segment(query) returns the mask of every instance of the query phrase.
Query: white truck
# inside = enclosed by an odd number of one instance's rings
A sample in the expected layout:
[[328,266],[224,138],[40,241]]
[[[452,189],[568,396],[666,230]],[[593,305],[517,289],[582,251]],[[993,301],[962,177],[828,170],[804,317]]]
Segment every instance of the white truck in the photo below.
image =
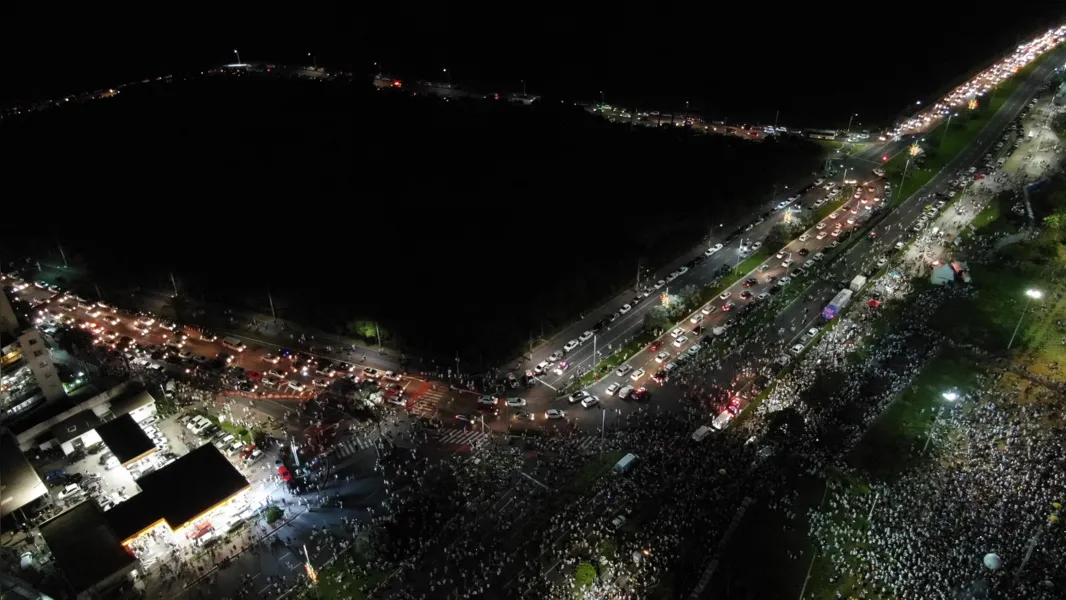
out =
[[852,292],[858,293],[865,286],[867,282],[867,278],[861,275],[857,275],[850,283],[849,288]]

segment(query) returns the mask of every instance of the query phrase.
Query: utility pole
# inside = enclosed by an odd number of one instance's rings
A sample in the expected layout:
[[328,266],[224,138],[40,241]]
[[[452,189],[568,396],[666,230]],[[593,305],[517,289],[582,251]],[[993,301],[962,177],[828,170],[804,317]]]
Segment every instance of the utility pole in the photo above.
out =
[[635,290],[638,294],[640,291],[640,286],[641,266],[639,257],[637,262],[636,279],[636,283]]
[[96,292],[98,296],[98,299],[103,300],[103,297],[98,286],[99,285],[94,284],[94,287]]
[[173,272],[169,273],[172,284],[174,291],[174,295],[177,296],[178,294],[178,288],[176,284],[176,281],[174,277]]
[[774,128],[775,132],[777,130],[779,114],[779,110],[778,109],[775,113]]
[[69,269],[69,265],[64,251],[61,245],[57,240],[57,245],[62,259],[63,261],[64,267]]
[[601,406],[601,454],[603,450],[603,446],[605,439],[605,421],[606,409]]
[[523,80],[521,80],[522,86],[522,92],[524,98],[527,94],[526,82],[523,78]]
[[909,168],[909,164],[912,158],[908,158],[905,164],[905,168],[903,173],[901,177],[901,181],[899,187],[900,192],[897,195],[902,193],[903,186],[907,172]]
[[377,322],[375,320],[375,330],[377,339],[379,346],[379,347],[383,348],[383,346],[381,342],[380,329]]
[[271,294],[268,290],[268,299],[274,323],[278,322],[277,321],[274,304],[273,305],[272,296]]
[[591,366],[593,373],[594,374],[597,363],[598,354],[597,351],[597,339],[598,335],[594,334],[593,339],[594,344],[593,347],[593,354]]

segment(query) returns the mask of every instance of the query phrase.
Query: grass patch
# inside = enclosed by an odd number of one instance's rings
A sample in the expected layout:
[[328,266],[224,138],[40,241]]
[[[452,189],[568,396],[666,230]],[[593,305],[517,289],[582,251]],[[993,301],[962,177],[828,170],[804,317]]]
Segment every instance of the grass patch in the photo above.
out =
[[962,393],[976,389],[978,376],[984,369],[965,357],[948,352],[939,356],[924,368],[911,387],[885,410],[848,456],[848,464],[878,479],[893,479],[921,459],[921,451],[929,431],[940,410],[950,403],[942,395],[948,390]]
[[354,553],[349,554],[339,558],[331,565],[319,573],[319,582],[316,590],[312,591],[307,597],[325,600],[367,600],[368,594],[388,578],[386,572],[373,570],[362,576],[354,567],[365,565],[367,561]]
[[220,421],[217,417],[206,412],[197,410],[192,413],[202,416],[243,442],[249,444],[253,443],[253,439],[254,433],[246,427],[236,425],[228,421]]
[[912,159],[910,168],[906,171],[906,179],[900,184],[907,161],[910,156],[908,152],[901,152],[885,164],[886,180],[897,184],[890,205],[898,205],[927,183],[953,159],[984,129],[988,122],[1014,93],[1025,77],[1052,53],[1048,52],[992,90],[986,100],[987,105],[975,111],[960,110],[960,116],[952,119],[949,128],[947,122],[942,123],[924,136],[936,148],[927,155],[923,167],[917,167]]

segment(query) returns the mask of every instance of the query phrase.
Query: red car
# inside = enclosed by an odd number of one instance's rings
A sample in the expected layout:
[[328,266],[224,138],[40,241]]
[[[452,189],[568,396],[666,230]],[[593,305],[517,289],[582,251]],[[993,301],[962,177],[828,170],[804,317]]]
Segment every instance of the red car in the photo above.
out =
[[291,481],[292,477],[286,467],[282,465],[278,467],[278,472],[282,479],[287,482]]
[[655,340],[657,341],[652,342],[649,347],[649,351],[653,352],[657,352],[663,347],[663,342],[659,340]]

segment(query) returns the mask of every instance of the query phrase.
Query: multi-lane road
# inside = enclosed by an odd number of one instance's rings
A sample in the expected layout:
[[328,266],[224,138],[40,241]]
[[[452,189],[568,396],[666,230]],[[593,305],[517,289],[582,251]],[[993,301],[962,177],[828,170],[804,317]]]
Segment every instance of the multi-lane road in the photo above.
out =
[[[818,321],[826,300],[838,291],[838,282],[866,272],[877,258],[911,236],[910,228],[923,212],[927,194],[946,190],[950,181],[966,174],[966,169],[984,155],[1000,136],[1009,122],[1016,118],[1056,67],[1062,64],[1066,51],[1061,47],[1027,77],[969,145],[924,186],[899,205],[879,218],[871,236],[864,236],[850,244],[841,256],[831,263],[827,276],[813,281],[804,279],[807,290],[782,310],[769,328],[773,333],[785,328],[785,334],[762,352],[771,359],[790,341]],[[645,350],[626,361],[634,370],[644,368],[644,377],[638,381],[631,381],[632,374],[608,376],[586,390],[599,398],[602,408],[609,410],[631,410],[626,403],[605,392],[610,383],[640,386],[663,364],[653,361],[658,351]],[[619,297],[559,334],[522,364],[520,368],[531,369],[562,348],[568,340],[577,339],[594,324],[632,301],[635,292]],[[601,330],[596,337],[597,351],[604,349],[603,357],[639,332],[645,312],[658,300],[654,297],[648,297],[624,314],[619,315],[608,330]],[[670,288],[676,290],[688,285],[705,285],[722,264],[734,265],[745,257],[737,255],[742,239],[727,242],[716,254],[671,282]],[[849,178],[864,182],[878,182],[873,172],[883,155],[893,155],[905,149],[909,141],[900,140],[883,145],[870,147],[843,160]],[[756,297],[766,289],[765,276],[771,274],[781,277],[782,270],[775,254],[764,263],[770,265],[767,271],[755,270],[731,288],[729,299],[711,302],[719,309],[704,317],[699,324],[708,330],[730,316],[721,310],[721,303],[732,301],[739,307],[747,302],[738,297],[745,289],[743,281],[754,276],[759,283],[750,289]],[[568,382],[569,374],[557,375],[550,373],[542,378],[543,384],[523,394],[535,410],[570,407],[559,391]],[[868,206],[874,197],[885,199],[881,186],[893,183],[880,180],[873,192],[851,201],[836,219],[827,218],[825,231],[831,231],[839,220],[860,219],[870,212],[856,206]],[[592,340],[588,340],[564,356],[572,368],[592,365]],[[796,257],[801,246],[808,247],[811,257],[834,238],[817,239],[818,228],[811,228],[807,242],[794,241],[786,247]],[[784,215],[780,211],[743,235],[746,242],[761,240]],[[598,426],[602,417],[598,411],[586,411],[574,404],[567,416]],[[668,385],[652,387],[657,402],[679,399],[681,394]],[[657,341],[673,355],[692,343],[692,338],[680,348],[673,346],[675,339],[667,333]],[[808,206],[827,193],[822,189],[816,188],[798,201]],[[696,256],[695,251],[667,269],[673,271]],[[686,318],[679,325],[689,331],[696,326]]]

